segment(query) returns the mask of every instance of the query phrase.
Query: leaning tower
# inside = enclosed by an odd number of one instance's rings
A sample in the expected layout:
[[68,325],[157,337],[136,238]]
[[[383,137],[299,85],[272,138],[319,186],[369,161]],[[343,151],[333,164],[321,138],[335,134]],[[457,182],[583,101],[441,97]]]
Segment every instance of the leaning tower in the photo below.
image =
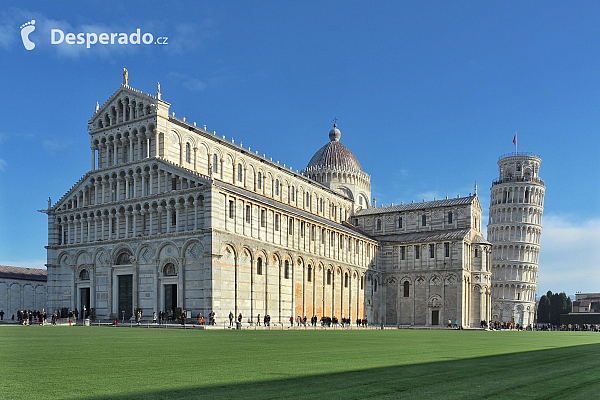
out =
[[499,170],[499,179],[492,182],[488,229],[488,241],[493,244],[492,255],[492,321],[519,323],[526,325],[534,323],[535,313],[537,278],[545,187],[544,182],[539,176],[541,157],[528,153],[515,152],[501,157],[498,162]]

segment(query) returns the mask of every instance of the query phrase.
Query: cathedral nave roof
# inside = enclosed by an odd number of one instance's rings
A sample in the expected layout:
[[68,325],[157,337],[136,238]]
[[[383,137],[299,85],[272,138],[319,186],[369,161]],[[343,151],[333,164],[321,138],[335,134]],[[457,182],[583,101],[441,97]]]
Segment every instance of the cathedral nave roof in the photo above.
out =
[[377,235],[377,239],[385,243],[396,243],[400,244],[434,242],[454,240],[462,240],[468,237],[469,233],[471,230],[469,227],[464,229],[452,230],[437,231],[417,232],[400,234],[384,235]]
[[448,199],[437,200],[424,202],[403,204],[384,207],[377,207],[359,210],[356,214],[357,217],[369,215],[381,214],[386,213],[403,211],[420,210],[441,207],[465,205],[471,204],[477,196],[472,195],[472,196]]

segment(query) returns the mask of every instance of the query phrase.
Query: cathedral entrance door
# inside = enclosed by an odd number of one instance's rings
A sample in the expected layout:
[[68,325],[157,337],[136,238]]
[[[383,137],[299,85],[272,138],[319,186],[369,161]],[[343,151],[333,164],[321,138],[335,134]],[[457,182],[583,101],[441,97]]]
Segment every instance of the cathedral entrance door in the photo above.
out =
[[[89,313],[90,307],[90,288],[80,288],[80,305],[79,310],[81,310],[82,314],[85,309],[87,313]],[[83,318],[87,317],[83,314]]]
[[132,317],[133,313],[133,306],[132,302],[133,298],[133,275],[119,275],[118,278],[118,302],[119,314],[120,316],[122,311],[125,311],[125,318],[128,319]]
[[172,310],[173,314],[174,314],[177,307],[177,285],[175,284],[164,285],[164,291],[165,295],[164,297],[165,301],[164,306],[165,311]]
[[432,310],[431,313],[431,325],[439,325],[439,310]]

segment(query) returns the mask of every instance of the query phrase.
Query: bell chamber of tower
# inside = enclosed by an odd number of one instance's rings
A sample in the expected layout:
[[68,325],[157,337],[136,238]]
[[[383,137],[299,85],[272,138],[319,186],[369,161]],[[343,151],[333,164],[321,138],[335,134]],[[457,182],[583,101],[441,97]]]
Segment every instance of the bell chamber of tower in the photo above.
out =
[[544,182],[539,176],[541,157],[530,153],[512,153],[501,157],[498,162],[499,178],[492,182],[488,229],[487,229],[488,241],[492,243],[492,320],[527,325],[534,323],[537,280],[545,189]]

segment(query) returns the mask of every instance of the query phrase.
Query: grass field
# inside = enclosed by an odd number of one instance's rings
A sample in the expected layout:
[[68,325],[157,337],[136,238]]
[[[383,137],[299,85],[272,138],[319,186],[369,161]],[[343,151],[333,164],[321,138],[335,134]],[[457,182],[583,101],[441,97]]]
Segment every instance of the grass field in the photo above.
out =
[[349,399],[372,398],[458,398],[462,399],[499,398],[591,399],[600,397],[600,334],[583,332],[512,332],[396,330],[260,331],[195,330],[94,327],[38,327],[2,326],[0,330],[0,399],[61,398],[123,399],[136,398],[340,398]]

